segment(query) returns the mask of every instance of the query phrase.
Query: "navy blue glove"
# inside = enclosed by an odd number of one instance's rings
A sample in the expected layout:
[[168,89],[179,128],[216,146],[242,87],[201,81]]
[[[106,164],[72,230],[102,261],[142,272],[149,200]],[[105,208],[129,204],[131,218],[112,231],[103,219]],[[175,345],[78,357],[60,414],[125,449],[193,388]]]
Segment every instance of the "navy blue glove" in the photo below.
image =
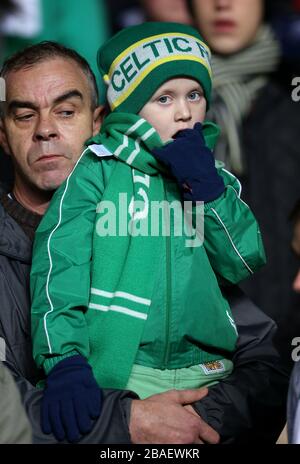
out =
[[152,154],[161,162],[169,168],[171,173],[177,181],[182,191],[184,200],[209,202],[221,196],[225,189],[223,178],[218,174],[212,152],[206,145],[202,132],[202,123],[196,123],[193,129],[186,129],[179,132],[173,142],[171,142],[163,147],[152,150]]
[[47,377],[47,383],[42,400],[41,423],[43,432],[47,434],[52,433],[60,441],[66,437],[70,442],[75,442],[79,440],[81,435],[89,432],[93,426],[93,420],[99,416],[101,411],[102,395],[101,391],[93,375],[91,367],[88,363],[85,358],[80,355],[74,355],[66,358],[56,364]]

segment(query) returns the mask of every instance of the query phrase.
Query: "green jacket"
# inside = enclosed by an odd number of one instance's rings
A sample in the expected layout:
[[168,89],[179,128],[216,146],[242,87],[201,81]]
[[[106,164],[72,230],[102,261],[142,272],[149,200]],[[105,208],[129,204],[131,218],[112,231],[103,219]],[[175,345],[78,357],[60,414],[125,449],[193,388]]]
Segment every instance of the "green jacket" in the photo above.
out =
[[[249,276],[265,263],[265,256],[259,229],[252,212],[240,198],[240,185],[237,179],[220,166],[219,171],[225,181],[226,189],[222,197],[205,205],[205,234],[204,247],[186,247],[183,242],[187,238],[173,235],[166,237],[166,251],[157,270],[155,291],[136,360],[140,364],[160,368],[180,368],[224,357],[224,348],[236,330],[228,303],[222,295],[218,281],[236,283]],[[89,336],[86,320],[90,289],[90,267],[92,255],[92,243],[96,208],[117,161],[109,157],[100,158],[88,150],[81,158],[73,172],[55,194],[47,211],[36,233],[31,277],[32,303],[32,329],[35,361],[47,372],[64,357],[79,353],[88,358],[90,353]],[[180,196],[176,183],[165,178],[165,190],[168,201],[179,200]],[[227,326],[220,324],[218,318],[221,310],[227,312]],[[51,336],[52,354],[49,353],[47,338]],[[44,326],[44,320],[47,315],[47,331]]]

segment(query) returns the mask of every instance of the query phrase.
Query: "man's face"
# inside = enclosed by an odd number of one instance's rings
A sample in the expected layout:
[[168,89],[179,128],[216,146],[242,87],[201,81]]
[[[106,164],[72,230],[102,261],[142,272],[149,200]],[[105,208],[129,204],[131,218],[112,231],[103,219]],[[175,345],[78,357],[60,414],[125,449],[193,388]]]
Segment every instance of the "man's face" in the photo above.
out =
[[101,122],[101,109],[92,110],[91,101],[91,91],[89,81],[75,61],[58,57],[37,64],[32,67],[9,73],[6,78],[6,94],[5,113],[1,125],[0,140],[3,147],[12,157],[15,168],[15,181],[17,185],[45,191],[55,190],[66,178],[71,171],[83,150],[84,142],[90,137],[98,132]]
[[206,111],[206,101],[203,95],[203,91],[201,85],[195,80],[188,78],[175,78],[167,81],[157,90],[140,112],[139,115],[148,121],[156,130],[160,136],[163,142],[170,140],[181,130],[193,127],[196,122],[203,122]]
[[251,44],[263,19],[263,10],[264,4],[263,0],[193,0],[193,4],[195,13],[195,23],[214,52],[225,55],[237,52]]
[[[294,227],[293,234],[292,242],[291,245],[293,250],[296,255],[300,258],[300,221],[298,220]],[[300,293],[300,269],[299,269],[293,283],[293,288],[295,292]]]

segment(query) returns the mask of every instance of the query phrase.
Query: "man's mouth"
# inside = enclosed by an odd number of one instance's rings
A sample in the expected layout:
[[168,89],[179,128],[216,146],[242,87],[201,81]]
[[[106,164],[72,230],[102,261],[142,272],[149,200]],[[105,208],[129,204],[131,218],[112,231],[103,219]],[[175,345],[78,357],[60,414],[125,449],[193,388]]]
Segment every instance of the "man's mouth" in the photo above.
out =
[[46,154],[48,155],[43,155],[39,157],[36,161],[37,162],[43,162],[52,161],[62,157],[62,155],[54,154]]

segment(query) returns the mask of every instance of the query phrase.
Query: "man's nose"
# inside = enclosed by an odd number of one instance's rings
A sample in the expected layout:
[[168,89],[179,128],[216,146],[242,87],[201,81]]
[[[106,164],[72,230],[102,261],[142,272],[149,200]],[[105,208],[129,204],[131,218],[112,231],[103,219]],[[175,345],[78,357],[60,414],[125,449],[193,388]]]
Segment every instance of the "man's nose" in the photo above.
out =
[[182,120],[187,121],[191,119],[191,112],[189,104],[187,101],[181,101],[177,103],[177,104],[175,116],[175,120],[178,121]]
[[293,282],[293,290],[298,293],[300,293],[300,269],[299,269],[297,274]]
[[43,141],[58,138],[58,130],[54,122],[51,117],[44,116],[46,117],[41,117],[39,118],[35,128],[34,136],[34,140],[37,141]]

